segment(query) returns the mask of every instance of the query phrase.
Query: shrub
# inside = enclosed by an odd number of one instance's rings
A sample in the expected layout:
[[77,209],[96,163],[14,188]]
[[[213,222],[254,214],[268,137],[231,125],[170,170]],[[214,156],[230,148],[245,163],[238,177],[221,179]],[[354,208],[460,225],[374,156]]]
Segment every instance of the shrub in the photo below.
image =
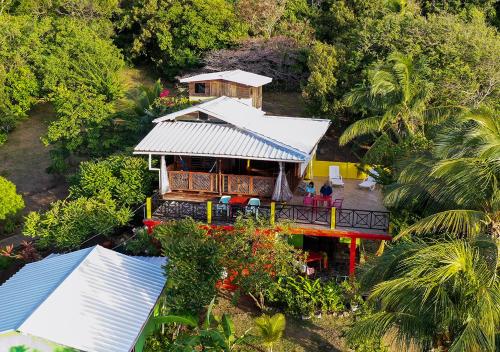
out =
[[271,300],[284,306],[286,312],[297,315],[309,316],[316,312],[320,311],[327,313],[339,312],[345,309],[345,303],[346,299],[343,288],[333,281],[323,282],[319,279],[312,280],[307,277],[299,276],[280,277],[277,289],[272,295]]
[[103,192],[110,194],[111,198],[114,199],[119,206],[131,206],[143,202],[147,195],[151,193],[152,187],[153,174],[148,170],[148,166],[146,161],[140,158],[117,155],[113,155],[105,159],[83,162],[80,165],[78,172],[71,181],[70,194],[72,198],[87,197],[93,197]]
[[94,235],[100,234],[108,236],[113,233],[115,228],[126,224],[132,216],[131,211],[127,208],[118,208],[113,200],[106,195],[102,195],[95,198],[87,198],[83,197],[73,200],[63,200],[52,203],[51,208],[44,213],[36,212],[31,212],[25,219],[25,225],[23,233],[27,236],[39,238],[38,244],[43,248],[53,246],[59,249],[66,250],[78,248],[82,242]]
[[146,229],[142,228],[135,229],[135,237],[128,241],[125,246],[126,250],[134,255],[139,255],[143,254],[155,256],[159,255],[160,251],[159,246],[154,241],[159,242],[149,234],[148,234]]
[[212,300],[217,293],[215,285],[222,275],[221,256],[219,247],[213,238],[207,235],[206,230],[202,229],[199,224],[190,219],[171,222],[155,227],[155,236],[162,242],[163,254],[169,259],[166,268],[166,275],[168,279],[166,293],[166,304],[172,311],[181,312],[197,313]]
[[294,249],[280,233],[277,229],[251,219],[239,219],[234,226],[234,231],[220,231],[214,236],[220,244],[225,268],[228,274],[235,277],[231,284],[239,286],[239,293],[250,295],[260,309],[265,309],[265,299],[277,284],[277,277],[289,276],[297,273],[301,265],[300,260],[300,252]]
[[4,178],[0,176],[0,221],[5,220],[11,218],[24,208],[24,202],[22,196],[16,193],[16,186],[11,182]]

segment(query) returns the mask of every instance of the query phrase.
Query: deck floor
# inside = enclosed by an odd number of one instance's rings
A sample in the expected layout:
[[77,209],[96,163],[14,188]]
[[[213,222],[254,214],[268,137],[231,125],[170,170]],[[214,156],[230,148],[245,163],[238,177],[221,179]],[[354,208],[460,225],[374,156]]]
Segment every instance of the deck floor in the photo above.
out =
[[[345,187],[334,187],[333,197],[336,199],[340,198],[343,199],[343,208],[348,209],[353,209],[379,211],[387,211],[383,204],[383,195],[379,187],[372,191],[364,189],[359,189],[358,184],[362,181],[351,179],[344,179]],[[200,193],[175,191],[163,195],[163,199],[168,200],[203,202],[209,201],[218,202],[219,195],[211,193]],[[296,205],[302,205],[304,196],[297,192],[289,203]],[[326,180],[326,177],[316,177],[314,181],[317,193]],[[268,205],[272,200],[268,198],[260,200],[263,205]]]

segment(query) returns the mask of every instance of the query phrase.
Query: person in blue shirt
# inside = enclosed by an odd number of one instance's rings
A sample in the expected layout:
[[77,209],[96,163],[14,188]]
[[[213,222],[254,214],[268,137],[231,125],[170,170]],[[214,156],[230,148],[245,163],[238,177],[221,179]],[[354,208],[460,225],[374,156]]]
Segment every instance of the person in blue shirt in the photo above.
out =
[[308,196],[314,196],[316,193],[314,183],[311,181],[306,187],[306,192]]
[[324,197],[328,197],[332,195],[333,191],[333,190],[328,181],[327,180],[323,186],[322,186],[320,190],[320,194]]

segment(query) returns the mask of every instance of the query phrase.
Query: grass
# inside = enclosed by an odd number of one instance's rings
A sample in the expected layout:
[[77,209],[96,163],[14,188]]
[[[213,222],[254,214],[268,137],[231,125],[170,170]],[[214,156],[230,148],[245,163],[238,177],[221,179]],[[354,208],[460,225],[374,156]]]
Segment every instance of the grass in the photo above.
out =
[[[274,352],[325,352],[348,351],[344,338],[340,336],[351,319],[347,318],[335,317],[331,315],[324,315],[321,319],[315,318],[306,321],[287,315],[287,320],[285,334],[283,338],[273,349]],[[220,298],[214,312],[217,316],[227,312],[232,318],[238,335],[240,335],[250,328],[254,326],[253,320],[261,314],[255,307],[252,302],[243,298],[239,301],[237,306],[232,304],[230,296],[225,296]],[[252,330],[250,334],[256,334],[256,330]]]

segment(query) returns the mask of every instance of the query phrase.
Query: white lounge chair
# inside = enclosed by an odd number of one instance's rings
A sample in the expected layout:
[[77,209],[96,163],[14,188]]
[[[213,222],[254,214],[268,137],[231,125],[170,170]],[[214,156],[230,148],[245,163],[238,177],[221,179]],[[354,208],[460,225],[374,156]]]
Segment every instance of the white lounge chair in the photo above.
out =
[[377,183],[375,179],[371,176],[373,175],[378,176],[378,174],[375,170],[371,169],[368,171],[368,175],[363,182],[358,185],[361,188],[370,189],[368,190],[373,191],[375,188]]
[[329,166],[329,180],[332,186],[344,186],[344,184],[341,174],[340,176],[340,171],[338,166]]

